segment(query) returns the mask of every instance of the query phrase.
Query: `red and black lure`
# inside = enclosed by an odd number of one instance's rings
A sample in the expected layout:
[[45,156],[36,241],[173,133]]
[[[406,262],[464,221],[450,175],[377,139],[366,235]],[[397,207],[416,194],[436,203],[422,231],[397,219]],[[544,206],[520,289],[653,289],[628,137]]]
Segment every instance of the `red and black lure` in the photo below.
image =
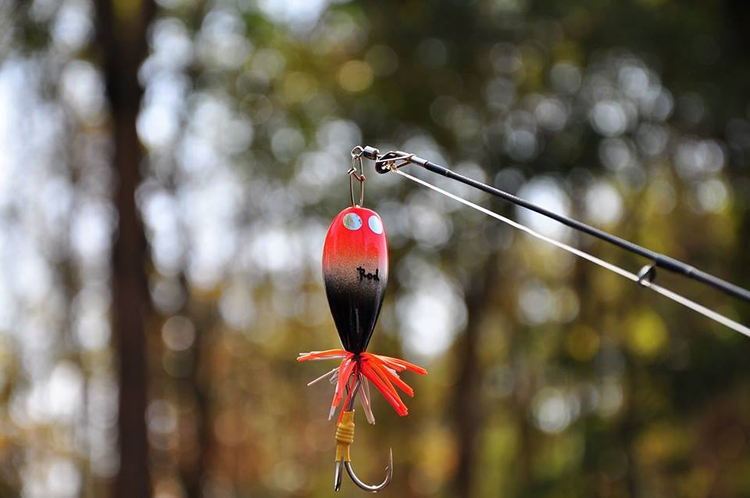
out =
[[[297,361],[341,359],[340,366],[309,383],[309,385],[329,377],[335,385],[329,420],[344,398],[344,405],[337,422],[334,490],[339,491],[344,468],[358,487],[368,492],[377,492],[388,486],[393,474],[392,453],[390,458],[385,480],[380,485],[368,485],[361,481],[352,470],[349,448],[354,439],[354,402],[358,393],[369,422],[374,423],[370,400],[369,381],[373,383],[400,416],[408,415],[408,409],[397,392],[396,387],[410,396],[414,395],[413,389],[400,379],[399,373],[408,370],[424,375],[426,370],[403,360],[366,352],[380,312],[388,279],[388,251],[386,235],[380,216],[372,210],[361,207],[363,203],[365,178],[362,172],[361,148],[355,147],[352,152],[352,167],[349,171],[352,206],[339,213],[330,226],[324,242],[322,264],[326,292],[334,322],[344,349],[300,353]],[[360,182],[359,204],[354,201],[354,179]]]
[[[400,359],[365,352],[373,333],[382,304],[388,279],[388,252],[386,235],[380,216],[372,210],[353,205],[339,213],[330,226],[324,243],[322,264],[326,292],[334,322],[344,349],[300,353],[298,361],[329,359],[341,359],[340,366],[309,384],[335,375],[335,388],[329,420],[344,397],[344,390],[348,391],[344,403],[345,410],[353,404],[353,397],[359,392],[368,420],[374,423],[370,406],[368,380],[378,389],[401,417],[409,413],[396,388],[413,397],[413,389],[400,379],[398,373],[407,370],[423,375],[427,373],[425,369]],[[343,416],[343,409],[338,422]]]

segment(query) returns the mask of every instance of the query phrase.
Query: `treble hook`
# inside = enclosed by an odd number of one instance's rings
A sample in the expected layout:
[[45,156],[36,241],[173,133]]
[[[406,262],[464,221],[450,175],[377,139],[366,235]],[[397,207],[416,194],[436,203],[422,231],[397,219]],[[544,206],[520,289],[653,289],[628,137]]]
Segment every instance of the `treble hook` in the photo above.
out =
[[361,384],[361,380],[357,379],[356,383],[351,390],[348,404],[345,408],[342,418],[337,427],[336,434],[336,442],[337,440],[334,480],[334,490],[339,491],[341,487],[343,475],[343,469],[345,469],[351,479],[358,487],[367,492],[376,493],[388,486],[392,479],[393,475],[393,460],[392,449],[389,450],[389,462],[386,468],[386,476],[382,483],[375,485],[368,485],[358,478],[353,469],[350,456],[349,447],[354,442],[354,412],[353,408],[354,400]]

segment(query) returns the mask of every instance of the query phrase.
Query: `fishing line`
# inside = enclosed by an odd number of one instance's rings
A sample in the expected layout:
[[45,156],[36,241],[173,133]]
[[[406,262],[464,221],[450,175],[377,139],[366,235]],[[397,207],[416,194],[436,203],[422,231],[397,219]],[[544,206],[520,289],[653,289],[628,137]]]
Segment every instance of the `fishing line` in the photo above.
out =
[[661,295],[697,312],[750,338],[750,328],[693,301],[675,292],[656,284],[651,281],[588,253],[557,240],[544,235],[524,225],[460,197],[425,181],[410,175],[396,168],[391,168],[390,171],[452,199],[507,224],[532,236],[589,261],[654,291]]

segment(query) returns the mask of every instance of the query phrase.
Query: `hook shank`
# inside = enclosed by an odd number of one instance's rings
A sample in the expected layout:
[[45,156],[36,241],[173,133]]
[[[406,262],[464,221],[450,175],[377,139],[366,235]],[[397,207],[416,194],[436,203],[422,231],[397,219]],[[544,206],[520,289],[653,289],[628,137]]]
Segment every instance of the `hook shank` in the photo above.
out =
[[[389,485],[393,476],[393,461],[392,450],[389,451],[389,461],[387,466],[385,479],[379,484],[375,485],[369,485],[358,478],[352,466],[350,457],[349,446],[354,442],[354,410],[345,410],[342,419],[338,425],[336,433],[336,439],[337,443],[334,476],[334,491],[340,491],[343,475],[344,468],[352,481],[361,489],[365,491],[374,493],[380,491]],[[360,383],[357,383],[353,389],[358,389]],[[356,391],[351,394],[355,395]]]

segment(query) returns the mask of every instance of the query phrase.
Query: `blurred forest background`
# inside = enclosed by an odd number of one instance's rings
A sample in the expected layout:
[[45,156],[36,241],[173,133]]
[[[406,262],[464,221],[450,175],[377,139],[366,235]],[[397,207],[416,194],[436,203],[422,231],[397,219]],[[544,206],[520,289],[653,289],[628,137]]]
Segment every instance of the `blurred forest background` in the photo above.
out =
[[[335,365],[297,364],[296,352],[339,347],[319,275],[322,244],[329,221],[348,204],[349,150],[359,144],[410,151],[750,288],[750,4],[744,0],[379,0],[1,0],[0,13],[0,497],[220,497],[332,496],[334,423],[326,421],[332,387],[304,384]],[[378,481],[392,445],[396,477],[385,495],[409,497],[629,497],[750,497],[750,340],[591,264],[544,245],[393,175],[378,176],[368,163],[366,205],[380,212],[390,238],[392,278],[370,351],[406,358],[429,369],[428,377],[407,377],[415,389],[408,418],[399,418],[379,395],[375,396],[376,426],[359,417],[354,464],[364,481]],[[454,184],[437,182],[455,192],[635,271],[647,263]],[[661,272],[657,281],[748,324],[750,308],[717,292]],[[347,478],[341,496],[361,494]]]

